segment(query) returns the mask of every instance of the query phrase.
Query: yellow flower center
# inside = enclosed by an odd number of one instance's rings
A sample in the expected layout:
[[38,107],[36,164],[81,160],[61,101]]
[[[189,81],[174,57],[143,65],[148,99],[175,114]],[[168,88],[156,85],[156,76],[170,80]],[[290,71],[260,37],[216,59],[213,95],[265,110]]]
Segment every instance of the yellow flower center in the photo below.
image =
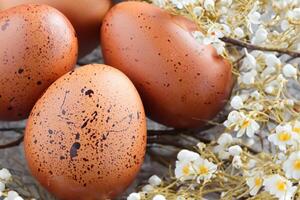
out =
[[280,132],[282,133],[279,133],[278,137],[280,141],[286,142],[287,141],[291,139],[291,135],[289,133],[285,132]]
[[260,178],[259,177],[255,178],[255,182],[254,180],[255,186],[260,187],[262,185],[262,181],[264,181]]
[[300,159],[299,159],[295,161],[294,164],[294,169],[299,170],[300,170]]
[[246,128],[250,125],[250,121],[246,120],[245,120],[242,125],[241,128]]
[[282,191],[286,191],[286,183],[282,181],[278,181],[276,185],[278,190],[284,192]]
[[189,165],[187,165],[183,167],[182,171],[184,175],[189,175],[190,172]]
[[293,132],[297,132],[295,133],[300,134],[300,127],[294,127],[293,130]]
[[208,169],[206,166],[202,165],[199,167],[199,173],[202,174],[207,174],[209,170]]

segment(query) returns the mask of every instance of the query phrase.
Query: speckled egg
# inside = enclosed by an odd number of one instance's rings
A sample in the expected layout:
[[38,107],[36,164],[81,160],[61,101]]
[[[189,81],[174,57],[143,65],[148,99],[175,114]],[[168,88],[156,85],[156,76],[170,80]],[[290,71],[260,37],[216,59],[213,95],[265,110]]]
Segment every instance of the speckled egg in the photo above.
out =
[[74,68],[76,62],[78,49],[77,44],[77,39],[73,28],[69,21],[58,11],[51,7],[43,5],[25,5],[16,7],[0,12],[0,120],[14,120],[23,119],[27,117],[34,104],[48,86],[61,76]]
[[139,91],[149,117],[165,125],[180,128],[191,128],[203,126],[207,121],[212,119],[223,107],[230,95],[232,86],[232,80],[231,65],[225,59],[218,55],[215,49],[210,45],[202,45],[195,40],[191,33],[198,28],[192,22],[182,17],[174,16],[163,10],[153,5],[143,2],[129,2],[131,1],[118,4],[111,9],[104,19],[101,34],[101,39],[104,58],[106,64],[116,67],[125,73],[133,82]]
[[36,104],[32,111],[28,120],[24,142],[26,158],[32,175],[36,177],[38,181],[58,198],[66,200],[100,200],[114,198],[122,193],[134,179],[139,170],[144,158],[146,143],[146,123],[144,110],[140,97],[131,81],[119,70],[105,65],[96,64],[82,67],[65,75],[52,84]]
[[101,24],[104,16],[111,6],[112,4],[111,0],[0,0],[0,11],[17,5],[24,4],[32,3],[45,4],[54,7],[60,11],[70,20],[74,27],[77,33],[79,41],[79,58],[85,55],[94,49],[99,45],[99,33]]

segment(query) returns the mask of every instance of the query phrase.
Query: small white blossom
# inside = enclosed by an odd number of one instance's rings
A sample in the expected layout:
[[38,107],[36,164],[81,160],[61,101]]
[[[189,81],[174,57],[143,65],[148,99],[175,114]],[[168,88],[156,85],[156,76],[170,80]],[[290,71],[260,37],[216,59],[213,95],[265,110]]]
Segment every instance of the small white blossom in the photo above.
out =
[[242,68],[245,69],[252,69],[252,70],[256,68],[257,67],[257,63],[255,57],[250,53],[248,53],[247,49],[244,49],[246,57],[243,60]]
[[8,170],[4,168],[0,170],[0,180],[7,181],[11,178],[11,173],[8,171],[10,170]]
[[161,195],[155,195],[152,200],[166,200],[165,196]]
[[146,193],[150,192],[154,190],[154,187],[152,185],[148,184],[147,183],[144,187],[143,185],[142,191]]
[[17,192],[13,191],[9,191],[7,194],[7,197],[3,199],[6,200],[14,200],[19,197],[19,194]]
[[232,0],[222,0],[220,1],[222,6],[226,6],[227,7],[231,5],[232,4]]
[[197,143],[197,146],[200,151],[202,151],[206,148],[206,144],[202,142],[198,142],[200,143]]
[[263,175],[260,173],[256,173],[252,175],[246,179],[246,182],[248,186],[250,191],[250,195],[253,196],[255,196],[258,192],[262,186],[263,184]]
[[260,99],[261,96],[260,93],[256,90],[254,91],[249,95],[256,100]]
[[3,192],[5,189],[5,183],[0,182],[0,192]]
[[160,185],[162,181],[157,175],[154,175],[150,177],[148,182],[149,182],[150,185],[155,186],[159,186]]
[[127,198],[127,200],[140,200],[141,198],[140,194],[138,193],[131,193]]
[[200,158],[200,155],[199,154],[192,151],[187,150],[183,149],[185,150],[182,150],[178,153],[177,158],[180,161],[188,161],[186,162],[194,161]]
[[239,169],[243,166],[242,165],[241,157],[237,155],[238,156],[234,156],[232,162],[233,167],[237,169]]
[[265,92],[269,94],[273,94],[275,89],[274,86],[270,85],[269,85],[265,87],[264,90]]
[[241,137],[242,136],[246,133],[247,136],[251,138],[252,137],[253,137],[255,133],[259,130],[260,127],[258,123],[254,120],[249,118],[244,115],[242,115],[242,120],[240,120],[239,125],[239,131],[237,133],[237,137]]
[[256,160],[252,159],[250,159],[247,165],[247,168],[250,169],[254,168],[256,166],[257,162]]
[[293,178],[299,180],[300,178],[300,151],[296,151],[298,152],[293,152],[283,164],[283,169],[285,172],[287,178]]
[[249,85],[254,84],[257,73],[256,70],[251,70],[250,72],[242,73],[240,77],[239,77],[241,82],[247,85]]
[[270,176],[269,177],[264,179],[263,185],[264,185],[266,191],[278,198],[280,200],[292,200],[294,196],[297,189],[297,187],[295,186],[293,186],[292,182],[277,174]]
[[291,145],[293,145],[295,136],[293,135],[292,128],[290,124],[285,124],[287,125],[278,125],[276,128],[276,133],[274,134],[269,135],[268,138],[269,141],[278,146],[281,151],[285,151],[286,150],[286,146]]
[[288,16],[291,20],[300,20],[300,8],[295,8],[291,11],[289,11]]
[[196,3],[196,0],[171,0],[171,3],[178,9],[183,9],[185,6],[190,5]]
[[164,0],[153,0],[153,4],[161,8],[162,8],[166,5],[166,1]]
[[234,96],[231,101],[230,103],[231,107],[232,107],[237,110],[242,108],[244,105],[243,106],[243,101],[241,97],[239,96]]
[[218,144],[224,146],[229,145],[233,142],[233,138],[232,138],[231,134],[227,133],[222,133],[224,134],[221,134],[217,141]]
[[293,78],[297,77],[297,68],[290,64],[286,64],[285,66],[284,64],[283,70],[282,68],[284,76],[288,78]]
[[203,13],[204,11],[202,7],[198,6],[197,6],[193,8],[193,13],[198,17],[200,17]]
[[254,12],[250,12],[248,15],[248,20],[249,18],[250,23],[255,24],[261,24],[261,19],[260,21],[261,17],[261,14],[259,12],[255,11]]
[[294,124],[293,128],[293,132],[300,137],[300,121],[296,121]]
[[236,145],[232,146],[228,148],[228,152],[233,156],[236,156],[241,154],[243,150],[242,149],[239,145]]
[[213,11],[215,8],[215,1],[213,0],[204,0],[204,5],[203,3],[205,10],[209,11]]
[[245,34],[243,29],[239,27],[238,27],[234,29],[234,35],[238,38],[240,39],[241,38],[245,37]]
[[281,61],[276,55],[272,54],[265,54],[265,59],[266,65],[271,67],[275,67],[275,68],[281,65]]
[[290,25],[288,21],[289,20],[282,20],[280,26],[283,31],[285,31],[289,29]]
[[203,158],[196,160],[193,166],[197,171],[197,173],[198,179],[203,180],[209,180],[216,171],[217,169],[217,165],[214,164],[206,159],[201,159]]
[[264,27],[260,27],[260,29],[259,27],[255,33],[254,37],[253,37],[251,42],[252,44],[256,44],[258,45],[264,42],[264,40],[265,42],[268,36],[268,32]]

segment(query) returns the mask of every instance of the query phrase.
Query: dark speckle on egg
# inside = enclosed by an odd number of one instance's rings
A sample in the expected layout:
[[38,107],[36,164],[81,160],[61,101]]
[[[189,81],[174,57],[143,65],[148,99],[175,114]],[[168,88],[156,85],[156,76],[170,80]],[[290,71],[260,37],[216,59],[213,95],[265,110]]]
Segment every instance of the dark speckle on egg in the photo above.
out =
[[146,119],[142,103],[138,93],[131,81],[121,71],[105,65],[88,65],[77,69],[73,72],[65,75],[52,84],[38,101],[34,107],[28,121],[24,139],[25,153],[31,173],[36,177],[38,181],[58,198],[67,200],[106,199],[113,199],[124,191],[136,177],[144,158],[146,143]]

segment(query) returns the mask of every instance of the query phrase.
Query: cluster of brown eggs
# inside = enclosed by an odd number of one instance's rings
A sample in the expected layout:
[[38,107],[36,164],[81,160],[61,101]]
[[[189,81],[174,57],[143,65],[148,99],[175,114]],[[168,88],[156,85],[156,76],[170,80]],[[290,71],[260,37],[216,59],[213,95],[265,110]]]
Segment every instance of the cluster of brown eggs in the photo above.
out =
[[[43,0],[36,1],[26,0],[0,0],[0,120],[19,120],[29,117],[25,133],[25,153],[30,170],[43,186],[60,199],[95,200],[114,198],[122,193],[134,179],[140,168],[145,154],[146,140],[146,119],[144,108],[148,117],[162,124],[176,128],[189,128],[200,127],[215,116],[223,106],[230,94],[232,85],[231,66],[227,61],[218,55],[213,47],[198,44],[192,36],[191,31],[196,30],[196,26],[185,18],[173,16],[153,5],[140,2],[124,2],[113,6],[109,0],[83,0],[79,1]],[[105,64],[92,64],[74,69],[78,55],[80,58],[99,44],[100,37]]]

